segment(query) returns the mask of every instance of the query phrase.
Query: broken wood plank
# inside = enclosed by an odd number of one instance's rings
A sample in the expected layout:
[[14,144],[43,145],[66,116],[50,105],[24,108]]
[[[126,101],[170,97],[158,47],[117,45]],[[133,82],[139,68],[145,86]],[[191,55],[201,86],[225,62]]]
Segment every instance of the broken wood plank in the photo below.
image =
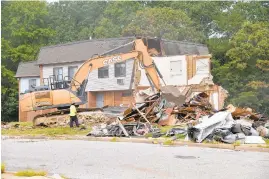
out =
[[122,130],[126,137],[129,137],[129,135],[124,127],[121,123],[119,119],[118,118],[116,119],[119,125],[119,126]]
[[132,103],[133,106],[145,120],[149,123],[150,123],[143,113],[136,107],[134,103]]

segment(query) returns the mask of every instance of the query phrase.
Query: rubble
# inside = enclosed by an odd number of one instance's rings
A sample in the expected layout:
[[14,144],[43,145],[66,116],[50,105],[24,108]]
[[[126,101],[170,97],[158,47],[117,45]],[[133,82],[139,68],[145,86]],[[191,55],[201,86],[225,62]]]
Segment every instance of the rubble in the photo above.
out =
[[[144,102],[140,102],[132,105],[135,106],[126,110],[122,120],[129,120],[145,122],[156,123],[162,126],[170,125],[171,126],[179,124],[186,123],[186,124],[190,122],[196,121],[202,116],[213,114],[214,112],[211,105],[208,100],[209,96],[205,93],[200,93],[192,98],[186,102],[186,98],[181,95],[177,94],[180,99],[180,106],[166,99],[167,94],[162,96],[158,93],[150,96],[144,99]],[[182,99],[184,99],[184,103],[183,104]],[[145,95],[146,93],[142,94]],[[171,98],[171,96],[168,97]]]
[[125,137],[134,136],[144,136],[150,132],[155,134],[155,135],[161,131],[157,128],[148,123],[136,122],[132,122],[122,123],[118,120],[116,120],[116,121],[112,123],[107,125],[108,124],[103,123],[92,127],[92,131],[88,134],[86,135],[89,136],[101,137],[106,136],[116,137],[127,136]]
[[[165,135],[168,137],[174,137],[178,134],[186,135],[186,138],[199,143],[205,140],[214,140],[227,143],[232,143],[239,141],[242,143],[248,142],[249,136],[255,137],[260,136],[264,137],[268,136],[269,130],[268,128],[264,127],[267,121],[266,117],[260,114],[256,113],[250,108],[237,108],[229,104],[227,108],[217,111],[213,108],[209,101],[209,95],[204,92],[199,93],[191,98],[191,97],[186,98],[181,95],[177,94],[179,101],[178,103],[171,102],[165,97],[171,98],[171,96],[158,93],[153,94],[152,90],[147,89],[139,92],[140,96],[136,96],[139,100],[139,102],[135,103],[132,108],[128,108],[123,114],[118,122],[106,125],[95,126],[93,131],[88,135],[99,136],[144,136],[149,133],[153,133],[152,137],[158,137]],[[184,128],[180,128],[174,127],[165,134],[161,134],[159,129],[153,129],[151,124],[155,124],[154,123],[160,126],[169,126],[184,125],[188,127]],[[123,131],[120,127],[121,123],[128,135],[124,135]],[[176,98],[172,100],[175,101]]]
[[227,128],[231,128],[234,123],[234,121],[230,113],[228,112],[219,112],[210,117],[208,116],[204,116],[200,119],[200,123],[192,127],[189,127],[188,130],[188,135],[190,138],[192,140],[196,142],[201,142],[208,136],[217,128],[222,128],[226,129]]

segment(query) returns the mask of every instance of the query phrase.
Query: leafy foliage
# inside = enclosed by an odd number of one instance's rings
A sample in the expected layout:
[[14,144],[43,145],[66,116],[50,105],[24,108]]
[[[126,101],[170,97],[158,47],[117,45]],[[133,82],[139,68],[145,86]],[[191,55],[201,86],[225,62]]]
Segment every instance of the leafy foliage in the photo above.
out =
[[51,41],[52,43],[56,44],[68,42],[88,39],[94,36],[94,30],[100,20],[101,16],[102,15],[106,5],[106,2],[100,2],[102,1],[97,2],[91,1],[92,2],[68,1],[59,1],[48,5],[48,10],[50,15],[50,19],[49,26],[55,30],[56,34]]
[[202,34],[196,31],[190,18],[183,12],[179,10],[175,10],[171,8],[165,8],[146,8],[137,12],[135,17],[133,21],[129,24],[123,32],[124,35],[131,35],[133,34],[145,36],[155,36],[159,37],[161,36],[164,38],[178,40],[198,41],[202,41]]
[[229,89],[230,97],[230,102],[242,106],[249,106],[257,109],[264,110],[269,104],[268,92],[266,95],[265,91],[268,91],[269,77],[268,66],[269,44],[269,22],[260,22],[258,23],[245,23],[243,27],[235,34],[230,42],[231,47],[226,54],[229,59],[229,61],[223,65],[217,68],[213,71],[218,80],[225,87]]
[[126,2],[128,1],[118,1],[116,2],[110,2],[108,3],[103,15],[94,31],[95,37],[98,38],[120,37],[121,36],[123,31],[129,23],[131,23],[137,11],[143,8],[142,4],[138,2],[132,1]]

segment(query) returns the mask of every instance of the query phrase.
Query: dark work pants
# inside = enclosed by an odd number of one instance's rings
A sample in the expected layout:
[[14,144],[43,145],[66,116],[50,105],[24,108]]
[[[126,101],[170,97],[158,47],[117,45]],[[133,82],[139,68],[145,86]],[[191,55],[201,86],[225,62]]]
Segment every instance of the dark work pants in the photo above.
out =
[[73,122],[75,122],[76,126],[79,127],[78,119],[77,116],[70,116],[70,125],[71,129],[73,126]]

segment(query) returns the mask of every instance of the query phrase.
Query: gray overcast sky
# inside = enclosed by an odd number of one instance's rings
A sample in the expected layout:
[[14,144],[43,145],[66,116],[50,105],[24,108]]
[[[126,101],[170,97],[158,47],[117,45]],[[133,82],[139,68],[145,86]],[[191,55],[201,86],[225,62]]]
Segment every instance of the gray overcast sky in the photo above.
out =
[[60,0],[45,0],[50,3],[51,2],[58,2]]

